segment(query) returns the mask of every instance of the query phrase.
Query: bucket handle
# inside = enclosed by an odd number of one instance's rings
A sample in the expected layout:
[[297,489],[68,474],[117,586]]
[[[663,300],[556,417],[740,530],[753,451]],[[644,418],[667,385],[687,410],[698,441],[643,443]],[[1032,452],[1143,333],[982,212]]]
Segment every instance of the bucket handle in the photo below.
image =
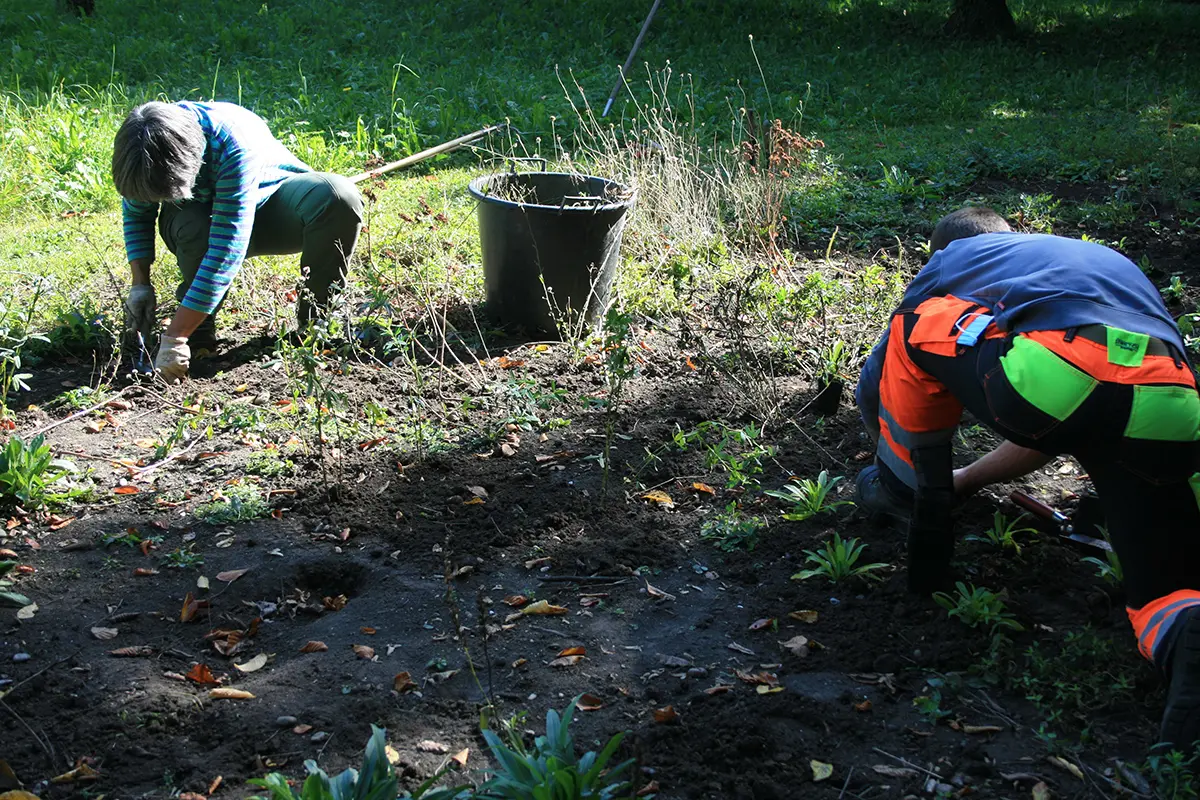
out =
[[590,205],[594,208],[604,204],[608,201],[603,197],[591,195],[583,195],[573,196],[567,195],[562,198],[559,208],[560,213],[564,210],[568,202],[577,205]]
[[506,159],[510,166],[510,174],[517,174],[517,162],[536,162],[540,163],[540,171],[544,172],[547,170],[548,162],[546,158],[542,157],[519,157],[511,156]]

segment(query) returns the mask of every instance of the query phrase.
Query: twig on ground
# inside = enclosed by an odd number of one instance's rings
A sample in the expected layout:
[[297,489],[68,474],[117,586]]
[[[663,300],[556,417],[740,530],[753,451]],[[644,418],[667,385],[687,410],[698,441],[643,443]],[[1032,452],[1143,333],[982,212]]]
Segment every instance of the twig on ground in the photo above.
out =
[[105,462],[115,466],[133,470],[134,468],[118,460],[105,457],[92,455],[85,453],[54,448],[54,452],[60,456],[67,456],[78,459]]
[[846,796],[849,784],[855,769],[852,765],[841,788],[838,798],[841,800]]
[[942,783],[946,779],[937,773],[925,768],[919,766],[905,759],[887,752],[875,746],[873,751],[892,759],[905,766],[922,772]]
[[73,413],[67,417],[49,424],[43,426],[29,433],[29,437],[32,438],[46,433],[53,429],[72,421],[87,415],[103,407],[113,400],[121,397],[132,387],[127,387],[114,395],[106,398],[101,402],[90,407]]
[[184,456],[200,443],[201,437],[197,436],[195,440],[186,447],[176,452],[165,457],[159,461],[133,472],[133,478],[141,478],[163,466]]
[[80,649],[71,654],[56,661],[18,682],[14,684],[9,688],[0,693],[0,699],[6,698],[12,695],[18,688],[44,673],[57,666],[78,656],[82,649]]
[[581,637],[576,635],[570,631],[564,630],[559,630],[530,623],[527,627],[534,630],[563,638],[584,641]]
[[44,734],[40,735],[15,711],[6,703],[0,699],[0,707],[6,711],[24,727],[41,747],[45,753],[52,767],[57,767],[56,758],[53,748],[47,739],[43,738]]
[[538,576],[537,580],[544,583],[566,583],[597,584],[601,583],[608,584],[624,583],[629,578],[621,576],[591,576],[567,575],[565,576]]
[[144,386],[141,386],[144,392],[156,398],[163,404],[196,416],[203,416],[203,411],[194,408],[190,408],[171,401],[162,395]]

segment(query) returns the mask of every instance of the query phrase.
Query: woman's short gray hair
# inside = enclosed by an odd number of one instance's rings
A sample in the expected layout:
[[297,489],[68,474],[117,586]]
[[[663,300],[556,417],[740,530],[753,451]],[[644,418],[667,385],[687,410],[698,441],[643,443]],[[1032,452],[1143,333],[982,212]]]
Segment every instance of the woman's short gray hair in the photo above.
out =
[[137,107],[130,112],[115,136],[112,163],[113,180],[120,195],[128,199],[154,203],[187,200],[191,198],[193,185],[202,165],[207,144],[205,135],[193,112],[178,105],[159,102],[150,102]]

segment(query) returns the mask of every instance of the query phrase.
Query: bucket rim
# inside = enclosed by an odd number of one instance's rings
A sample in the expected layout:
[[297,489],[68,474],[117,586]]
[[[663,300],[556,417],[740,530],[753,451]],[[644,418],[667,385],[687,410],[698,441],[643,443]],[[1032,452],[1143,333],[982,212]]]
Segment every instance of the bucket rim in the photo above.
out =
[[604,211],[627,210],[633,207],[637,194],[637,190],[610,178],[579,173],[539,171],[515,173],[516,177],[541,176],[603,181],[608,186],[614,186],[630,192],[629,197],[623,201],[578,207],[512,201],[486,194],[481,190],[485,183],[498,178],[512,178],[514,173],[509,172],[494,173],[473,178],[468,185],[468,192],[479,201],[514,208],[552,211],[556,213],[594,213]]

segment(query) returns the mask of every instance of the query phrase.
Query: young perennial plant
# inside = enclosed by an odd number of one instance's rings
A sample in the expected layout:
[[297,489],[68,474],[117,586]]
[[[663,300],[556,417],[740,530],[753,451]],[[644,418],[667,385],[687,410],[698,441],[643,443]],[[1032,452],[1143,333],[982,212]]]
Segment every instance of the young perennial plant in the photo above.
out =
[[890,566],[885,563],[879,562],[864,564],[857,563],[867,545],[854,538],[844,541],[836,531],[832,539],[827,541],[823,549],[818,551],[805,550],[805,562],[816,564],[814,568],[803,570],[792,576],[792,580],[807,580],[814,577],[824,577],[834,584],[849,578],[861,576],[872,577],[870,573]]

